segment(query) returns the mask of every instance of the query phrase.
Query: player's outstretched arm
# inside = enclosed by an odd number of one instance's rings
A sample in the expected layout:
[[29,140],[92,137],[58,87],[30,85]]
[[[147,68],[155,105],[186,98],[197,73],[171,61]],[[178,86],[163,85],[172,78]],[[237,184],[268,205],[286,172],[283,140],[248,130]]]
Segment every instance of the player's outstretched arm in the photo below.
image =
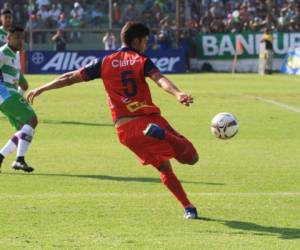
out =
[[36,96],[38,96],[44,92],[50,90],[60,88],[74,84],[80,82],[82,82],[82,79],[80,74],[80,70],[76,70],[76,71],[69,72],[64,74],[60,76],[54,80],[48,83],[30,91],[27,96],[27,101],[32,104]]
[[192,102],[193,104],[193,97],[181,91],[177,88],[173,82],[159,72],[158,72],[151,74],[150,78],[159,86],[167,92],[175,96],[179,102],[187,106],[189,106]]

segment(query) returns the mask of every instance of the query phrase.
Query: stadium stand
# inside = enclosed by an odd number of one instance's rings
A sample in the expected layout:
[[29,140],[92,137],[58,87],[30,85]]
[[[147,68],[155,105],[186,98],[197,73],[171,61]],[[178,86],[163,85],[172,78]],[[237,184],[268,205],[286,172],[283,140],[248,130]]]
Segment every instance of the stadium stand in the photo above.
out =
[[[180,14],[181,32],[178,46],[186,46],[187,39],[191,39],[196,32],[203,32],[207,33],[220,32],[262,31],[265,27],[269,27],[272,31],[300,31],[300,1],[291,0],[180,0]],[[102,39],[109,28],[109,8],[107,0],[80,0],[76,1],[62,0],[32,0],[33,6],[29,6],[29,0],[11,0],[9,1],[0,1],[0,8],[7,7],[13,9],[16,23],[26,24],[26,30],[30,30],[29,14],[31,9],[31,27],[33,31],[33,37],[34,47],[38,49],[52,49],[51,38],[59,28],[66,31],[70,49],[103,49]],[[112,13],[112,30],[117,33],[119,28],[128,20],[142,21],[152,29],[154,34],[150,39],[152,48],[162,49],[176,46],[175,41],[176,18],[175,17],[176,1],[168,0],[113,0]]]

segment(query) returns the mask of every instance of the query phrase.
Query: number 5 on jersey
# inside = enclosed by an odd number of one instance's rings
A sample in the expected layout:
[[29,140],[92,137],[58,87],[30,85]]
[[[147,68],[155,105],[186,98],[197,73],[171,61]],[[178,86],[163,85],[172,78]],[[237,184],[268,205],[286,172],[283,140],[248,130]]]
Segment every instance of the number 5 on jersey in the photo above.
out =
[[134,97],[137,93],[137,86],[135,78],[133,78],[133,72],[132,70],[129,70],[121,72],[121,79],[123,87],[123,90],[126,97]]

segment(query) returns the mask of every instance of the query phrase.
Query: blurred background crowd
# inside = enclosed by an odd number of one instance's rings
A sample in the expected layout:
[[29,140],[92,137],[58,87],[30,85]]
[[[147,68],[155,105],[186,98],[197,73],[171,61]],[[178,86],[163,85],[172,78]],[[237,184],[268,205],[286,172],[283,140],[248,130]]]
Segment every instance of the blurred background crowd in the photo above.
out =
[[169,0],[111,0],[111,10],[108,0],[80,0],[76,1],[68,0],[12,0],[0,1],[0,7],[13,9],[14,16],[14,22],[23,24],[27,31],[33,30],[33,43],[38,44],[47,44],[55,32],[65,33],[65,39],[70,43],[88,45],[90,40],[95,42],[95,32],[98,32],[98,41],[101,40],[103,48],[113,48],[117,45],[108,43],[118,43],[119,39],[116,35],[123,24],[128,21],[141,21],[149,26],[153,30],[149,43],[149,47],[161,49],[172,47],[187,46],[197,32],[213,33],[218,32],[235,32],[252,31],[261,32],[268,26],[272,32],[281,31],[300,31],[300,1],[292,0]]

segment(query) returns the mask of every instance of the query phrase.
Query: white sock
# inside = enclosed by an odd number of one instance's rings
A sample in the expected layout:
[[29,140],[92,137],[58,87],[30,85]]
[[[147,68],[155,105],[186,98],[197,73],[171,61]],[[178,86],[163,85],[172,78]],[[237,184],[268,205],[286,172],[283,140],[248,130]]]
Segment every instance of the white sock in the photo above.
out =
[[18,143],[19,140],[15,133],[15,135],[6,143],[6,145],[0,150],[0,154],[1,154],[5,157],[9,154],[16,150]]
[[29,125],[25,124],[19,132],[19,141],[17,149],[17,157],[21,157],[25,156],[26,153],[28,149],[34,133],[34,129]]

